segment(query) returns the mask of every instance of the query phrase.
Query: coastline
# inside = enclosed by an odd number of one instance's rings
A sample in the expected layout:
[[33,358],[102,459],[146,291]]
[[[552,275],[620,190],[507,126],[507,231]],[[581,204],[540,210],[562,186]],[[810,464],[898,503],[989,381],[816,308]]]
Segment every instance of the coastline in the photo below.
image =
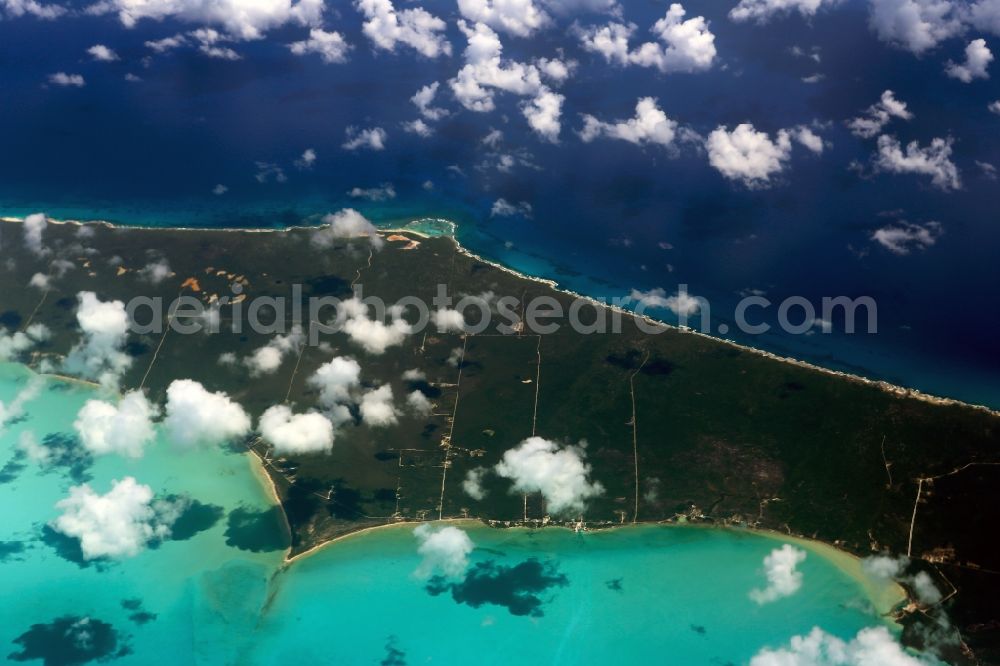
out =
[[[554,280],[522,273],[499,262],[482,256],[463,246],[453,233],[440,235],[451,239],[458,253],[518,278],[539,284],[558,292],[642,321],[651,326],[697,336],[766,358],[871,387],[899,397],[915,399],[929,404],[970,408],[995,416],[1000,416],[1000,410],[984,405],[932,394],[916,389],[843,371],[831,369],[792,357],[784,356],[742,343],[700,332],[690,328],[673,325],[645,314],[641,314],[562,287]],[[165,227],[138,225],[122,225],[102,220],[85,221],[77,220],[60,220],[48,218],[49,223],[83,227],[90,224],[103,226],[110,229],[158,231],[270,233],[318,229],[321,225],[296,225],[277,228],[237,228]],[[427,239],[430,235],[407,226],[424,221],[444,222],[457,229],[455,223],[443,219],[426,216],[414,219],[402,226],[377,227],[378,234],[406,233]],[[24,218],[0,215],[1,222],[22,223]]]

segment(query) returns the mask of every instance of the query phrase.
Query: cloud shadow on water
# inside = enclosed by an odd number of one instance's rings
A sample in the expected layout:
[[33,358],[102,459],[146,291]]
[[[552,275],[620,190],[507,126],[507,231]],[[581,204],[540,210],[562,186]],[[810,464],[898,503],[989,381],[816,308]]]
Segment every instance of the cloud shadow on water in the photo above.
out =
[[456,602],[478,608],[486,603],[506,607],[512,615],[538,617],[544,616],[542,606],[545,600],[541,596],[547,589],[569,585],[568,578],[552,563],[531,558],[514,566],[497,565],[493,560],[476,563],[461,582],[452,582],[440,576],[433,577],[428,583],[426,589],[434,597],[449,591]]
[[243,550],[254,552],[265,552],[283,550],[288,547],[289,543],[280,508],[276,506],[262,510],[256,510],[242,505],[229,513],[225,535],[227,545]]
[[13,641],[22,649],[7,656],[10,661],[28,661],[41,660],[45,666],[67,666],[97,661],[107,661],[129,655],[132,651],[125,638],[110,624],[96,619],[79,616],[64,616],[45,624],[35,624]]

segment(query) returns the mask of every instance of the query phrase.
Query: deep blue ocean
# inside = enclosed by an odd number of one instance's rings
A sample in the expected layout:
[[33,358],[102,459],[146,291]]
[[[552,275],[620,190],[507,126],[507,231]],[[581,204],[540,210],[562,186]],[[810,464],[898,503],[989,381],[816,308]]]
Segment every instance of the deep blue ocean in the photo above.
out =
[[[410,51],[374,52],[360,33],[360,17],[347,5],[333,9],[328,22],[354,44],[348,65],[292,56],[284,45],[302,37],[302,28],[279,27],[262,40],[236,43],[242,61],[211,60],[188,48],[153,58],[143,43],[192,28],[172,21],[145,21],[126,31],[113,17],[80,16],[50,23],[27,18],[0,22],[0,213],[14,216],[41,210],[56,218],[105,219],[125,224],[213,227],[279,227],[313,221],[321,214],[351,205],[378,222],[428,216],[454,219],[461,242],[475,252],[591,296],[623,296],[633,288],[675,291],[680,284],[711,302],[714,326],[728,322],[740,293],[761,289],[775,303],[795,294],[818,304],[822,296],[874,297],[878,305],[878,334],[838,334],[789,335],[777,333],[738,340],[779,353],[944,395],[1000,407],[1000,361],[995,334],[1000,323],[997,188],[975,162],[1000,163],[1000,118],[985,109],[999,94],[994,81],[966,85],[943,75],[943,62],[960,57],[964,41],[952,40],[922,58],[884,45],[869,31],[866,5],[849,1],[809,22],[793,17],[762,26],[733,23],[725,17],[732,3],[706,2],[688,8],[709,18],[720,60],[710,73],[661,75],[644,68],[615,68],[581,49],[565,24],[528,40],[504,36],[505,55],[523,60],[562,52],[579,66],[560,92],[566,96],[559,144],[544,143],[528,130],[514,96],[499,95],[493,113],[463,111],[447,89],[466,43],[454,24],[455,3],[430,0],[421,4],[447,20],[455,57],[427,60]],[[747,121],[768,132],[815,121],[829,146],[821,157],[796,149],[786,170],[768,190],[752,190],[724,181],[695,147],[672,153],[619,141],[580,142],[581,113],[611,119],[630,118],[638,96],[656,96],[665,113],[701,133]],[[874,145],[851,135],[843,123],[875,102],[886,88],[907,102],[915,118],[889,127],[903,142],[951,136],[964,188],[944,193],[915,175],[862,175],[849,168],[852,161],[868,162]],[[887,221],[940,222],[943,232],[934,246],[899,257],[871,241],[871,233]],[[434,80],[443,83],[435,104],[451,111],[428,140],[403,131],[400,124],[418,117],[408,97]],[[389,136],[384,152],[342,150],[347,126],[386,128]],[[665,11],[664,2],[629,3],[625,16],[643,31]],[[349,189],[375,187],[392,182],[397,198],[375,204],[348,196]],[[532,205],[532,217],[490,217],[491,205],[499,198]],[[88,82],[83,88],[57,88],[44,83],[53,71],[80,72]],[[92,63],[84,49],[105,42],[119,53],[117,62]],[[257,182],[258,162],[280,166],[287,180]],[[293,164],[307,147],[318,157],[308,171]],[[480,141],[495,128],[504,136],[494,148]],[[820,60],[792,55],[793,46],[820,55]],[[502,154],[515,158],[510,170],[496,168]],[[810,85],[800,79],[816,74],[824,78]],[[602,21],[583,14],[581,25]]]

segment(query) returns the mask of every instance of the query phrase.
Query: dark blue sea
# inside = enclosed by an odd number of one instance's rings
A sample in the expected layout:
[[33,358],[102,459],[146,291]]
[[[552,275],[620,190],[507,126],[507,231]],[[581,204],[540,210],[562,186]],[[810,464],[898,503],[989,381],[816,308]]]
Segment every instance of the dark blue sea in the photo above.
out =
[[[80,16],[52,23],[27,18],[0,22],[0,215],[43,211],[55,218],[100,219],[135,225],[270,228],[314,222],[323,214],[350,205],[383,222],[430,216],[455,220],[460,241],[475,252],[588,295],[610,297],[660,287],[672,294],[681,284],[712,303],[713,331],[729,321],[741,293],[759,289],[775,303],[795,294],[818,304],[823,296],[871,296],[878,302],[878,334],[826,334],[736,337],[756,347],[939,394],[1000,407],[1000,358],[996,333],[1000,318],[1000,225],[996,185],[975,162],[1000,163],[1000,117],[985,110],[1000,94],[992,81],[966,85],[943,75],[943,62],[961,57],[964,40],[951,41],[920,58],[880,43],[870,31],[866,5],[848,1],[808,23],[796,16],[764,26],[735,24],[725,17],[732,3],[705,2],[687,8],[708,18],[719,50],[719,63],[710,73],[662,75],[644,68],[616,68],[579,48],[567,25],[527,40],[504,36],[505,56],[522,60],[562,53],[579,64],[560,92],[566,96],[559,143],[545,143],[527,129],[515,96],[500,94],[493,113],[464,111],[452,98],[446,82],[458,70],[465,41],[455,26],[455,3],[431,0],[421,4],[447,20],[455,57],[427,60],[410,51],[374,52],[360,32],[360,16],[348,5],[334,7],[328,21],[355,45],[345,66],[292,55],[284,44],[302,38],[302,28],[287,26],[270,31],[264,40],[235,43],[242,60],[210,60],[191,48],[153,57],[144,42],[193,28],[170,20],[146,21],[126,30],[112,17]],[[829,146],[820,157],[797,148],[783,174],[767,189],[751,190],[723,179],[694,145],[676,151],[609,140],[585,143],[577,136],[583,112],[605,119],[628,119],[642,96],[655,96],[667,115],[701,133],[747,121],[767,132],[813,122]],[[852,162],[868,163],[874,143],[852,136],[843,123],[876,101],[886,88],[907,102],[915,118],[889,128],[904,142],[951,136],[964,187],[945,193],[916,175],[877,174],[850,168]],[[870,240],[874,229],[895,221],[939,222],[943,231],[934,246],[897,256]],[[452,112],[427,139],[403,132],[401,124],[418,116],[408,97],[434,80],[442,82],[436,103]],[[350,152],[342,149],[347,126],[386,128],[386,150]],[[665,10],[665,3],[629,3],[626,14],[642,34]],[[347,196],[350,189],[375,187],[392,182],[397,198],[375,203]],[[490,217],[498,198],[531,204],[531,217]],[[58,88],[44,82],[55,71],[80,72],[88,82],[83,88]],[[93,63],[84,51],[96,42],[111,45],[121,57],[117,62]],[[310,169],[294,163],[308,147],[318,156]],[[481,140],[494,129],[503,136],[492,148]],[[822,56],[818,59],[793,55],[794,47]],[[513,168],[497,168],[503,154],[513,159]],[[816,73],[824,76],[817,84],[801,81]],[[581,25],[607,20],[583,15]]]

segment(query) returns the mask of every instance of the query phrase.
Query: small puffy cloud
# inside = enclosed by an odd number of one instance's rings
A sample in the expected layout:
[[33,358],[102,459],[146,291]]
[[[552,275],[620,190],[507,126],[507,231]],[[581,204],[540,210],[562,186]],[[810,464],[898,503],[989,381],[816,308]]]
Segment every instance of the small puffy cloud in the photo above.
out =
[[454,332],[464,332],[466,324],[464,316],[459,310],[445,308],[440,308],[432,314],[431,318],[439,333]]
[[131,27],[143,19],[160,20],[170,18],[189,23],[218,26],[235,39],[249,40],[261,38],[266,31],[286,24],[319,25],[325,6],[323,0],[260,0],[250,3],[243,0],[217,0],[209,3],[198,0],[102,0],[90,8],[91,13],[116,13],[124,26]]
[[414,120],[403,122],[401,126],[405,132],[416,135],[422,138],[428,138],[434,134],[434,130],[422,119],[419,118]]
[[381,151],[385,149],[385,145],[388,135],[386,131],[380,127],[361,129],[352,126],[345,129],[346,140],[341,146],[346,150],[354,151],[361,149],[367,149],[375,151]]
[[906,120],[912,119],[913,114],[908,111],[907,104],[896,99],[892,90],[884,90],[879,101],[871,106],[861,115],[851,120],[847,124],[852,133],[862,138],[871,138],[879,134],[887,123],[894,117]]
[[43,290],[49,289],[51,285],[51,279],[48,275],[38,272],[34,273],[29,281],[29,286]]
[[149,402],[141,391],[133,391],[125,394],[116,404],[100,400],[88,400],[77,414],[74,427],[84,447],[94,455],[118,454],[130,458],[142,458],[145,447],[155,439],[156,434],[154,420],[158,415],[158,408]]
[[413,368],[414,369],[409,369],[403,372],[402,377],[405,381],[412,382],[423,382],[427,380],[426,373],[419,369]]
[[101,44],[97,44],[87,49],[87,53],[96,61],[109,62],[119,60],[118,55],[113,50],[106,46]]
[[186,37],[182,34],[178,34],[155,40],[149,40],[144,43],[145,46],[157,53],[165,53],[179,47],[186,45],[187,41]]
[[463,575],[469,563],[469,555],[474,549],[474,544],[465,531],[453,526],[435,528],[431,524],[425,523],[415,528],[414,534],[418,541],[418,552],[423,558],[414,575],[420,578],[428,578],[434,575],[442,575],[448,577],[459,577]]
[[920,146],[918,142],[913,141],[906,145],[905,150],[896,137],[883,135],[878,137],[877,152],[873,162],[876,170],[899,174],[913,174],[930,176],[933,185],[945,191],[958,189],[962,186],[958,168],[951,160],[953,139],[949,138],[935,138],[925,147]]
[[35,0],[2,0],[0,3],[0,10],[4,10],[7,16],[15,18],[27,15],[44,20],[50,20],[58,18],[64,15],[68,11],[64,7],[54,4],[44,4],[40,3]]
[[377,228],[357,210],[348,208],[337,212],[328,214],[323,217],[322,221],[327,227],[315,233],[312,239],[313,243],[320,247],[327,247],[336,239],[368,237],[373,246],[379,248],[384,244],[377,232]]
[[67,372],[97,381],[106,386],[113,386],[132,363],[132,359],[124,350],[128,329],[128,318],[124,303],[118,300],[103,302],[92,292],[81,292],[77,294],[78,303],[76,318],[84,339],[71,349],[64,362],[64,366]]
[[970,83],[975,79],[989,79],[987,68],[994,58],[984,39],[975,39],[968,44],[965,50],[966,58],[965,63],[948,62],[945,69],[948,76],[955,78],[965,83]]
[[958,18],[955,6],[948,0],[870,0],[870,23],[879,38],[883,41],[916,54],[920,54],[934,47],[940,42],[956,35],[963,30],[962,21]]
[[482,485],[483,479],[489,470],[483,467],[477,467],[468,471],[462,483],[463,491],[470,497],[475,500],[480,501],[485,498],[487,494]]
[[154,502],[152,489],[146,485],[140,484],[131,476],[112,482],[111,489],[105,495],[98,494],[87,484],[71,487],[68,496],[55,505],[63,513],[50,524],[53,529],[65,535],[79,540],[83,557],[87,560],[102,558],[120,558],[138,555],[150,542],[168,537],[177,512],[161,503]]
[[463,17],[471,21],[485,24],[496,30],[520,37],[527,37],[550,23],[550,17],[532,0],[458,0],[458,8]]
[[367,188],[353,187],[347,194],[352,198],[360,198],[375,202],[382,202],[394,199],[396,198],[396,192],[392,183],[383,183],[377,187]]
[[368,307],[356,297],[342,303],[340,311],[344,317],[342,329],[348,335],[352,342],[360,346],[369,354],[378,355],[383,354],[388,347],[400,345],[412,331],[412,327],[396,313],[392,313],[388,324],[381,320],[369,317]]
[[85,84],[85,80],[83,76],[78,74],[71,74],[63,72],[56,72],[48,76],[48,82],[56,86],[67,87],[83,87]]
[[995,114],[1000,115],[1000,99],[991,103],[987,107],[989,111]]
[[590,142],[602,136],[626,141],[637,145],[652,144],[668,147],[673,144],[677,131],[677,122],[671,119],[659,108],[657,98],[647,97],[638,100],[634,118],[610,123],[601,121],[591,115],[583,115],[584,126],[580,133],[581,139],[586,142]]
[[286,356],[297,352],[305,341],[305,337],[301,326],[295,325],[287,335],[277,335],[269,341],[267,345],[259,348],[252,354],[244,360],[244,364],[248,367],[252,376],[260,376],[274,373],[280,368]]
[[824,4],[834,4],[837,0],[741,0],[729,13],[729,18],[735,22],[755,21],[759,23],[765,23],[775,16],[785,16],[796,12],[806,18],[813,17]]
[[360,386],[360,377],[361,369],[360,365],[356,360],[346,357],[336,357],[319,367],[307,381],[308,385],[320,391],[319,404],[329,409],[352,402],[351,393]]
[[748,189],[766,187],[770,184],[772,176],[782,172],[791,154],[791,138],[788,130],[779,130],[773,140],[766,132],[756,130],[751,123],[739,124],[732,132],[721,126],[709,134],[705,143],[710,165],[720,172],[727,179],[741,181]]
[[200,28],[188,33],[198,44],[199,51],[209,57],[213,58],[233,61],[243,59],[236,51],[231,48],[219,45],[220,43],[230,41],[230,38],[211,28]]
[[692,296],[682,289],[673,295],[668,296],[663,288],[655,288],[645,292],[635,289],[631,290],[630,300],[634,301],[645,308],[663,308],[671,310],[676,315],[685,317],[695,314],[701,307],[701,299]]
[[522,104],[522,112],[527,120],[529,125],[534,132],[544,139],[553,143],[557,142],[561,127],[560,121],[562,110],[562,105],[565,99],[562,95],[546,89],[541,91],[532,99]]
[[536,436],[523,440],[517,447],[505,452],[501,461],[493,468],[498,475],[513,481],[512,492],[540,492],[546,500],[548,513],[557,515],[580,514],[585,510],[586,501],[603,493],[604,489],[600,483],[589,479],[591,468],[585,460],[586,456],[584,445],[575,446],[569,445],[562,447],[558,443]]
[[23,240],[25,247],[35,254],[41,256],[50,252],[43,244],[43,235],[48,225],[47,217],[41,213],[35,213],[25,217],[22,224],[23,228]]
[[183,447],[222,444],[246,435],[251,430],[251,421],[245,411],[224,392],[209,392],[201,383],[188,379],[174,380],[167,388],[166,416],[164,423],[168,436],[173,443]]
[[411,97],[411,101],[418,109],[423,118],[430,121],[435,121],[439,120],[448,114],[447,110],[443,108],[432,106],[440,85],[438,81],[431,84],[424,86]]
[[334,438],[333,424],[321,414],[313,412],[294,415],[289,406],[277,405],[269,408],[260,417],[258,429],[262,437],[273,446],[277,455],[296,455],[322,453],[329,453],[332,449]]
[[861,563],[863,569],[866,574],[878,580],[893,580],[899,578],[903,573],[909,564],[909,560],[905,557],[894,557],[886,555],[874,555],[863,559]]
[[266,183],[272,181],[278,183],[286,183],[288,179],[283,169],[280,165],[268,162],[259,161],[254,163],[257,170],[254,176],[255,180],[259,183]]
[[217,196],[221,196],[228,192],[228,187],[222,184],[216,184],[212,190],[212,193]]
[[315,164],[317,160],[317,154],[315,150],[311,148],[307,148],[297,160],[295,160],[295,166],[301,170],[307,170],[312,168]]
[[794,636],[787,646],[779,648],[763,648],[751,659],[750,666],[929,666],[938,661],[912,655],[904,649],[884,626],[863,628],[849,641],[845,641],[816,627],[807,635]]
[[521,202],[513,203],[502,197],[494,202],[491,208],[490,217],[511,217],[520,216],[529,219],[533,216],[533,208],[529,202]]
[[822,153],[825,146],[821,137],[808,127],[801,126],[792,130],[792,134],[795,140],[812,152],[817,155]]
[[332,64],[346,62],[351,45],[347,42],[339,32],[327,32],[317,27],[310,30],[308,39],[291,43],[288,46],[292,53],[299,56],[310,54],[318,54],[324,63]]
[[419,390],[414,390],[407,394],[406,401],[408,406],[416,415],[426,415],[431,413],[432,409],[432,404],[425,394]]
[[139,270],[139,277],[155,285],[174,275],[167,260],[162,258],[148,264]]
[[39,378],[33,378],[26,386],[17,393],[13,399],[6,403],[0,400],[0,433],[1,435],[8,424],[24,415],[25,405],[38,397],[41,393],[44,387],[44,381]]
[[942,233],[941,225],[937,222],[930,222],[923,224],[917,224],[902,221],[886,225],[874,231],[870,238],[891,252],[898,255],[906,255],[915,250],[925,250],[935,244]]
[[409,46],[425,57],[432,58],[451,54],[451,45],[443,34],[447,26],[445,22],[419,7],[397,10],[391,0],[355,0],[355,6],[364,15],[363,32],[377,48],[394,52],[398,43]]
[[51,336],[50,330],[44,324],[38,323],[30,326],[24,331],[16,331],[9,334],[6,329],[0,328],[0,362],[10,362],[31,350],[40,343],[48,340]]
[[941,601],[942,597],[941,593],[930,576],[926,571],[920,571],[908,581],[916,594],[919,601],[926,605],[932,605]]
[[654,24],[650,31],[659,38],[659,42],[646,42],[633,49],[628,45],[636,26],[616,23],[579,30],[578,36],[584,49],[602,55],[606,61],[621,65],[636,65],[644,67],[653,67],[664,73],[705,71],[713,66],[717,52],[714,42],[715,38],[704,17],[700,16],[685,20],[686,11],[681,4],[674,3],[669,8],[665,16]]
[[752,600],[758,604],[766,604],[794,594],[802,587],[803,574],[796,569],[806,558],[806,552],[785,543],[781,548],[776,548],[763,559],[764,571],[767,581],[767,586],[763,588],[757,588],[750,591],[749,595]]
[[393,402],[393,393],[390,384],[385,384],[380,387],[364,393],[359,404],[359,411],[363,423],[375,427],[382,427],[397,424],[399,414]]

